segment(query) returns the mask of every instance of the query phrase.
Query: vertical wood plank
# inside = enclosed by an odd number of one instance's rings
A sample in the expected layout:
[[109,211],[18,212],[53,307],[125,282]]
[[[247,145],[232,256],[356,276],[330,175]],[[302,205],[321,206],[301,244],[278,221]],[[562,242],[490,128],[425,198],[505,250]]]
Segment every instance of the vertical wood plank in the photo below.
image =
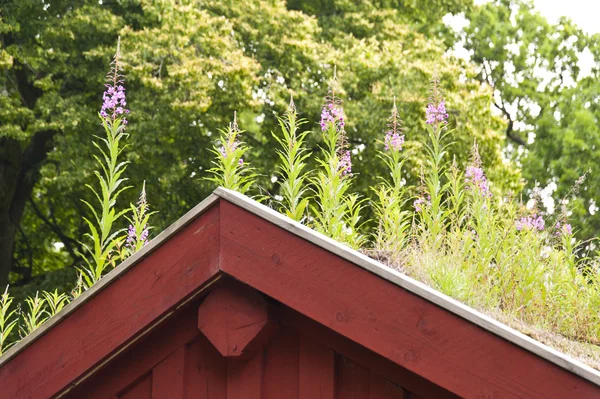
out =
[[152,374],[152,399],[184,399],[184,379],[185,357],[185,347],[182,347],[165,359],[154,368]]
[[405,390],[401,387],[393,383],[381,376],[372,372],[371,371],[370,382],[370,395],[369,399],[405,399]]
[[236,360],[231,358],[227,359],[227,399],[262,399],[262,387],[264,356],[264,352],[258,352],[255,356],[248,360]]
[[149,374],[128,389],[123,393],[119,395],[119,399],[152,399],[152,374]]
[[302,336],[300,337],[299,358],[299,399],[334,399],[335,383],[335,356],[332,350],[324,346],[315,343]]
[[370,371],[367,369],[353,362],[349,359],[341,355],[337,355],[336,360],[336,399],[362,399],[369,398],[370,392]]
[[264,363],[263,388],[263,395],[262,399],[298,399],[299,377],[299,339],[296,333],[290,330],[283,330],[275,337],[269,346],[266,351]]
[[227,389],[227,366],[226,361],[217,351],[206,338],[202,336],[199,340],[193,343],[187,348],[185,374],[185,399],[226,399]]

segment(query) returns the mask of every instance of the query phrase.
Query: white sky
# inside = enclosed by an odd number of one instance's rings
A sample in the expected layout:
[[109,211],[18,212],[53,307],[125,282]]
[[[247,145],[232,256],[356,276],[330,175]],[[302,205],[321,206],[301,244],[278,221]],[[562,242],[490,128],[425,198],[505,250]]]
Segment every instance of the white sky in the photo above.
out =
[[564,16],[568,17],[575,22],[578,26],[589,34],[600,33],[600,0],[534,0],[535,7],[551,22],[556,22],[560,16]]

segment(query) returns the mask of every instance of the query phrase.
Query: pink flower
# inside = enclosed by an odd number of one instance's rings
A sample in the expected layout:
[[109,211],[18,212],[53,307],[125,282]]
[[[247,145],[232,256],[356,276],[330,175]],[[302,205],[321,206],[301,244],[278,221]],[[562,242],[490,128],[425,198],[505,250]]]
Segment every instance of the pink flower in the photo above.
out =
[[448,113],[447,113],[444,99],[439,104],[435,105],[431,103],[427,105],[426,112],[426,124],[433,124],[445,121],[448,117]]
[[342,155],[340,159],[339,166],[339,168],[342,172],[342,176],[350,175],[351,177],[352,173],[352,168],[351,155],[350,151],[345,151]]
[[401,151],[405,140],[404,135],[401,135],[392,131],[388,131],[385,137],[384,143],[385,145],[385,149],[388,150]]
[[523,217],[516,221],[516,228],[518,231],[527,230],[531,230],[535,229],[541,231],[545,229],[545,223],[542,217],[534,214],[534,215]]

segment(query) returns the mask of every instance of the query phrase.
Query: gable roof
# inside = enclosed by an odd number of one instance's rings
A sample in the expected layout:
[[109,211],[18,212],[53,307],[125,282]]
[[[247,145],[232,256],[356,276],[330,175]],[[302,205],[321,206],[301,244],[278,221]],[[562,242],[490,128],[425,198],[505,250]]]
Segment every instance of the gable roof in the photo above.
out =
[[[30,392],[35,379],[37,397],[50,397],[83,380],[150,331],[191,299],[197,297],[224,274],[228,274],[385,357],[427,378],[451,391],[464,396],[469,385],[496,385],[510,394],[542,392],[527,391],[516,378],[546,381],[549,390],[559,386],[566,392],[600,392],[600,376],[599,372],[368,257],[320,234],[238,193],[219,188],[207,198],[47,322],[0,357],[0,385],[8,387],[8,393]],[[492,356],[493,348],[503,351],[498,358]],[[576,376],[581,378],[582,387],[575,387]],[[561,374],[559,367],[569,372]],[[59,367],[60,375],[53,371]]]

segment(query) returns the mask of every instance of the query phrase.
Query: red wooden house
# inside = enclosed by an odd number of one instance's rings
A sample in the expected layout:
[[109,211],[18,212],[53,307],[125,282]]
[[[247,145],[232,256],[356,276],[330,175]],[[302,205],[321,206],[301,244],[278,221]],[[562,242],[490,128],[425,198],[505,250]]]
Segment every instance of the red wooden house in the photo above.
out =
[[335,242],[239,194],[218,188],[213,194],[58,314],[0,358],[0,398],[193,399],[222,399],[445,398],[600,398],[600,373],[565,356],[361,254]]

